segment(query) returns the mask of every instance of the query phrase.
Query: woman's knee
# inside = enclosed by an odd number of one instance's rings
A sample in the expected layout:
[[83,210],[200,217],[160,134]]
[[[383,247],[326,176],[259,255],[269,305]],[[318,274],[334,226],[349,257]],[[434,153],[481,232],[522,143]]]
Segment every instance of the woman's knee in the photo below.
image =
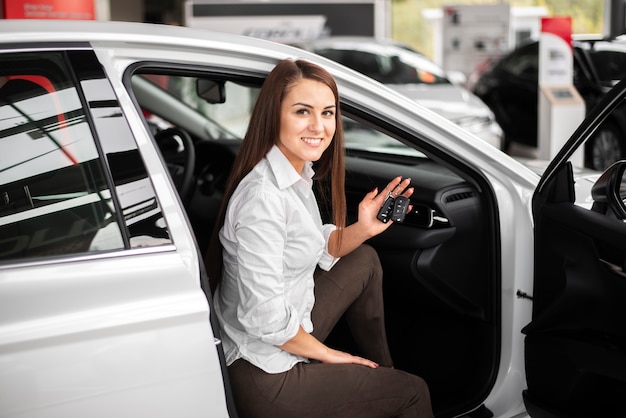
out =
[[408,392],[406,395],[406,410],[412,411],[405,416],[414,416],[422,418],[431,418],[433,415],[429,389],[425,380],[418,376],[405,372],[401,372],[409,381],[405,383],[404,387]]
[[369,270],[371,271],[371,276],[381,280],[382,276],[382,268],[378,254],[375,249],[371,246],[367,244],[363,244],[354,250],[354,254],[358,261],[359,265],[365,266],[369,266]]

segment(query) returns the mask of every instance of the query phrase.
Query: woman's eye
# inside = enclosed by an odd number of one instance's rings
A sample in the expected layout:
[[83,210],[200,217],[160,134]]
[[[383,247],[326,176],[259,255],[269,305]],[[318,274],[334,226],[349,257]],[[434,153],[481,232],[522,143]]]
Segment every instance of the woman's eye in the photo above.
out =
[[324,111],[323,114],[325,116],[331,117],[335,115],[334,111],[330,110],[326,110],[328,111]]

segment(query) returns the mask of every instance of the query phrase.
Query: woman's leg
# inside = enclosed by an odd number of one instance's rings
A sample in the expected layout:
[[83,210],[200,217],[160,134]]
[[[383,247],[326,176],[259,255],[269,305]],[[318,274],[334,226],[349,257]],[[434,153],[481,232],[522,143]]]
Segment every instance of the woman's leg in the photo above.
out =
[[300,363],[287,372],[275,374],[269,374],[241,359],[229,366],[229,374],[234,393],[238,412],[241,418],[389,418],[393,417],[412,418],[433,418],[428,388],[424,381],[416,376],[399,370],[382,367],[374,369],[359,365],[345,364]]
[[375,250],[367,245],[363,245],[344,257],[329,271],[317,270],[315,276],[315,305],[312,311],[313,335],[320,340],[324,341],[344,313],[349,326],[356,343],[361,351],[360,355],[376,362],[382,366],[390,367],[393,365],[387,342],[384,319],[384,308],[382,290],[382,270],[378,256]]

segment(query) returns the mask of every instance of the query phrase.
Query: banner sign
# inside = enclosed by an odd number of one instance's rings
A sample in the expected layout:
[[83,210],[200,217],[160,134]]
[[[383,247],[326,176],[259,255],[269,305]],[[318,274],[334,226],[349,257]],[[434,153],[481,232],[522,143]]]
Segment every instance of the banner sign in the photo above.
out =
[[385,38],[389,36],[389,0],[242,0],[238,1],[226,0],[185,0],[184,26],[232,33],[287,43],[311,40],[326,36],[365,36]]
[[95,20],[95,9],[94,0],[4,0],[3,5],[4,19],[58,19],[81,20]]

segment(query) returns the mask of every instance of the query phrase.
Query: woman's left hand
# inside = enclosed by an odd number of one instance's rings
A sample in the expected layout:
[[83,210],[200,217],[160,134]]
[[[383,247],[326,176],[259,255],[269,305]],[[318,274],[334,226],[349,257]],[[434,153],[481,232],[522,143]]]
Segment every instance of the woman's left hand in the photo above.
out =
[[[402,180],[402,176],[398,176],[391,181],[383,190],[379,192],[378,187],[368,193],[359,205],[358,221],[365,230],[368,231],[368,235],[374,236],[386,230],[394,221],[384,223],[377,219],[377,215],[388,195],[390,195],[395,198],[401,195],[408,198],[413,194],[414,189],[409,187],[411,180],[410,178]],[[407,211],[411,210],[412,206],[410,204]]]
[[[400,176],[393,179],[381,192],[376,188],[367,194],[359,204],[357,222],[347,227],[344,231],[341,241],[338,240],[338,234],[333,232],[329,238],[328,247],[328,252],[335,257],[340,257],[349,253],[370,238],[386,230],[394,222],[390,220],[386,223],[377,219],[377,215],[389,193],[394,198],[401,195],[408,198],[413,194],[413,188],[409,188],[410,182],[408,178],[404,180]],[[408,205],[407,212],[412,209],[412,205]]]

